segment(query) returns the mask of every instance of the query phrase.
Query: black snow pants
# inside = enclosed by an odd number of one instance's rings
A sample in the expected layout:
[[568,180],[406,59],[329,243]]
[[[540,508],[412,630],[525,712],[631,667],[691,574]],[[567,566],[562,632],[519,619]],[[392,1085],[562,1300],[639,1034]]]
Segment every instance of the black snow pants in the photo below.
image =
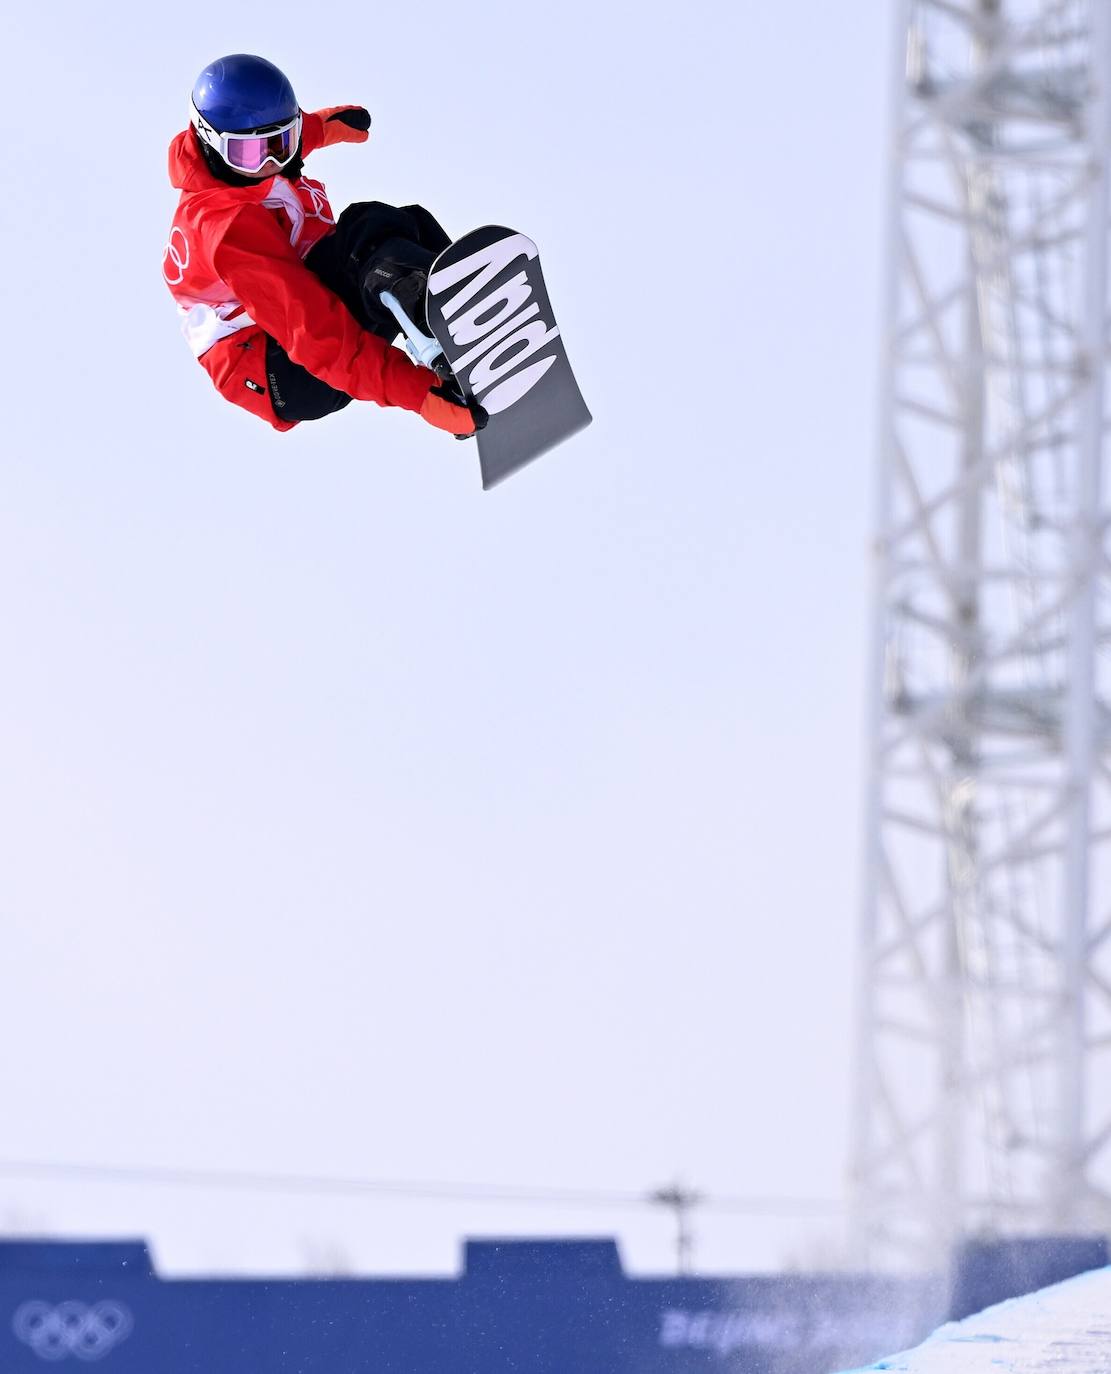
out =
[[[313,246],[304,263],[347,307],[364,329],[391,341],[400,333],[394,317],[376,298],[381,289],[391,289],[411,312],[417,309],[424,278],[436,255],[451,242],[449,237],[429,211],[415,205],[397,208],[376,201],[350,204],[339,216],[335,229]],[[267,337],[266,362],[271,402],[278,418],[290,421],[316,420],[343,408],[353,399],[347,393],[337,390],[295,363],[273,337]]]

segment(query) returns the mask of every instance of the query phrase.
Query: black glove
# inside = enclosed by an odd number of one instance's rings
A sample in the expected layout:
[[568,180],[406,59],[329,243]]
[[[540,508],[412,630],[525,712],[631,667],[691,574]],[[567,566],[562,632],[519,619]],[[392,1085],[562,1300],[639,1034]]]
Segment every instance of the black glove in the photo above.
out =
[[327,122],[338,121],[358,131],[369,131],[371,124],[371,116],[365,108],[359,107],[351,107],[339,111],[328,116]]

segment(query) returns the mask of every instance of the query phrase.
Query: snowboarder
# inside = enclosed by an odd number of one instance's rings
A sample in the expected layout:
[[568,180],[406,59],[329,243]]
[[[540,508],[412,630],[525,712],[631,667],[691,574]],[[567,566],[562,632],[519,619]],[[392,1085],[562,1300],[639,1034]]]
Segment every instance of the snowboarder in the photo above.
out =
[[169,151],[170,178],[182,193],[163,257],[163,275],[179,309],[183,334],[222,395],[281,430],[335,412],[355,398],[414,411],[434,427],[465,437],[485,425],[485,411],[392,344],[399,325],[378,297],[388,289],[410,314],[421,310],[429,266],[450,238],[421,206],[398,208],[376,202],[353,203],[335,221],[323,184],[304,175],[303,160],[319,146],[368,140],[371,117],[361,106],[338,106],[311,113],[302,111],[289,81],[277,67],[260,57],[236,53],[206,66],[193,88],[191,125],[174,138]]

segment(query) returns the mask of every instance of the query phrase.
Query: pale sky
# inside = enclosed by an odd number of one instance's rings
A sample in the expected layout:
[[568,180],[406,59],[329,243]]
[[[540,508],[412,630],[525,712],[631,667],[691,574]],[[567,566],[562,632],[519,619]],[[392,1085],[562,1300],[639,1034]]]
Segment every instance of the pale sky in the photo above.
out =
[[[479,3],[422,14],[352,5],[179,8],[61,2],[6,20],[5,322],[0,581],[3,669],[0,720],[0,1158],[630,1191],[683,1180],[711,1194],[840,1198],[845,1188],[860,853],[870,527],[888,116],[889,17],[872,5],[693,3],[672,7]],[[422,201],[455,233],[495,221],[535,238],[568,352],[596,421],[588,431],[491,493],[481,493],[475,452],[404,413],[361,404],[284,436],[220,400],[181,337],[159,262],[175,204],[164,157],[204,63],[232,51],[260,51],[288,72],[304,108],[361,101],[375,116],[370,144],[327,149],[309,162],[338,211],[351,200]],[[295,1271],[329,1247],[364,1272],[450,1272],[463,1235],[616,1234],[631,1271],[667,1270],[673,1231],[662,1213],[272,1196],[9,1177],[0,1170],[0,1225],[58,1235],[146,1235],[164,1272]],[[699,1269],[740,1272],[832,1253],[838,1228],[827,1221],[706,1215],[697,1224]]]

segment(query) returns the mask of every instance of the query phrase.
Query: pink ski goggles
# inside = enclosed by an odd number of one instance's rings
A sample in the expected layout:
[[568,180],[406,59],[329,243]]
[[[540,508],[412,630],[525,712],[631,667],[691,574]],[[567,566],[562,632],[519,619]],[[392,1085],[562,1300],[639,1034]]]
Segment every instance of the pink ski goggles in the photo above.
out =
[[211,126],[194,108],[193,124],[202,140],[216,150],[225,162],[235,170],[249,174],[256,174],[270,161],[279,169],[289,163],[295,156],[300,145],[302,130],[302,117],[300,113],[289,123],[264,130],[247,133],[222,133]]

